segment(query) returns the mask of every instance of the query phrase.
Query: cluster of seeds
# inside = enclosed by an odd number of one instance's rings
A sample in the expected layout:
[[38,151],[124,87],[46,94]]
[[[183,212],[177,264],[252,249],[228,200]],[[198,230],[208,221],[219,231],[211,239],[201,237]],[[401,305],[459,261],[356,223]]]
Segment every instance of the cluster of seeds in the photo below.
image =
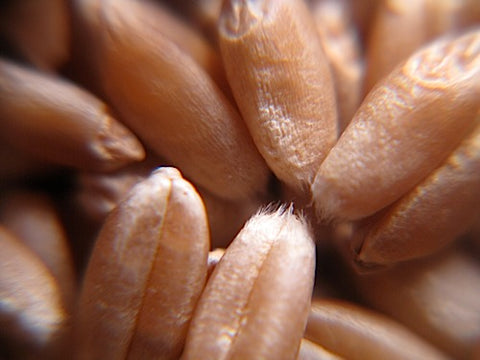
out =
[[480,4],[479,0],[176,0],[11,0],[0,4],[0,359],[479,359],[480,353]]

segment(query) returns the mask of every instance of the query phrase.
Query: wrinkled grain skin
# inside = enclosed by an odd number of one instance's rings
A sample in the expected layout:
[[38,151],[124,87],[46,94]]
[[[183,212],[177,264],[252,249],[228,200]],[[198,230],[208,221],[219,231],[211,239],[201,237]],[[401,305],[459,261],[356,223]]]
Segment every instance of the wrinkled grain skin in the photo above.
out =
[[479,109],[480,85],[480,30],[476,30],[454,39],[449,38],[435,43],[414,54],[373,89],[360,107],[351,123],[322,164],[312,187],[315,202],[319,215],[324,218],[345,219],[358,219],[371,215],[398,199],[440,165],[474,127],[476,115]]
[[472,258],[461,252],[453,249],[449,249],[443,254],[424,260],[405,263],[390,270],[362,276],[357,276],[356,281],[362,297],[370,305],[402,323],[450,355],[453,359],[471,359],[475,344],[480,341],[480,277],[480,266],[477,258]]
[[[231,199],[250,197],[265,191],[269,175],[268,169],[253,143],[236,109],[204,70],[172,40],[157,27],[153,27],[143,20],[141,12],[137,8],[142,4],[129,0],[106,0],[98,3],[96,36],[95,40],[98,50],[97,67],[105,93],[122,118],[157,155],[165,158],[180,169],[189,179],[220,197]],[[143,65],[132,67],[132,59]]]
[[315,263],[314,245],[306,224],[288,212],[256,215],[248,222],[225,252],[210,278],[197,306],[189,331],[182,359],[295,359],[303,333],[311,297]]
[[337,117],[334,88],[332,78],[326,57],[322,49],[315,25],[307,7],[302,1],[292,0],[270,1],[231,0],[225,2],[219,21],[219,43],[227,74],[235,99],[257,147],[269,166],[278,178],[301,193],[308,189],[320,164],[336,140],[337,132]]
[[133,134],[110,115],[107,106],[97,98],[73,84],[59,78],[16,65],[0,58],[0,139],[12,145],[11,146],[38,158],[51,162],[90,171],[109,171],[131,162],[141,160],[144,156],[144,151],[142,146]]
[[36,67],[48,71],[52,71],[61,66],[68,59],[70,47],[69,19],[68,6],[66,0],[23,0],[21,1],[13,1],[3,2],[9,4],[3,4],[0,13],[0,34],[9,41],[10,45],[16,48],[19,53],[27,60]]
[[71,310],[75,300],[76,290],[76,280],[74,274],[73,261],[65,231],[57,212],[52,201],[46,195],[27,191],[16,191],[0,197],[0,222],[41,259],[57,281],[62,294],[63,303]]
[[457,32],[468,27],[480,23],[480,3],[476,0],[449,0],[445,1],[429,0],[387,0],[380,2],[375,14],[367,46],[367,59],[366,92],[372,88],[377,82],[395,68],[399,63],[407,58],[420,47],[435,38],[448,33]]
[[144,181],[135,186],[126,200],[119,205],[108,217],[95,245],[85,278],[77,315],[76,331],[78,359],[121,359],[125,358],[140,359],[175,359],[180,355],[189,322],[195,305],[205,282],[207,271],[207,257],[209,245],[208,231],[204,206],[192,186],[183,179],[178,171],[172,168],[161,168]]
[[400,324],[382,315],[349,303],[336,300],[319,300],[312,301],[312,305],[305,334],[305,338],[320,345],[329,351],[346,359],[357,360],[369,359],[374,360],[387,359],[444,359],[448,359],[442,353]]
[[358,31],[352,24],[352,13],[347,0],[315,0],[311,6],[314,20],[320,36],[321,43],[330,66],[334,82],[338,115],[338,133],[341,134],[351,120],[361,101],[364,67],[362,61],[360,47],[358,41]]
[[477,127],[450,156],[444,164],[433,172],[411,191],[384,211],[370,219],[366,219],[365,224],[357,230],[353,244],[356,254],[356,261],[361,265],[392,265],[398,262],[428,255],[444,247],[466,231],[480,214],[480,126],[480,115],[477,121]]
[[65,310],[61,291],[54,277],[41,260],[8,230],[0,225],[0,339],[9,341],[10,351],[16,358],[29,359],[36,359],[40,358],[51,359],[61,358],[61,343],[67,327],[68,315]]

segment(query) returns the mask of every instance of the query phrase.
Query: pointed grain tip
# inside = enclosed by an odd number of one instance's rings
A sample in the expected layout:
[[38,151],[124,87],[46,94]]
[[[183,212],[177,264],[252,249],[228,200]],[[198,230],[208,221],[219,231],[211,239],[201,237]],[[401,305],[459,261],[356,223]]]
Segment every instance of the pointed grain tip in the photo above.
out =
[[136,161],[142,161],[145,157],[145,151],[142,145],[135,135],[109,115],[107,114],[104,119],[104,131],[100,134],[98,143],[96,149],[100,156],[100,158],[109,164],[105,166],[109,168],[117,167],[124,164]]
[[172,167],[161,167],[154,170],[153,174],[160,175],[161,175],[171,180],[179,179],[183,179],[181,172],[177,169]]
[[260,21],[264,16],[265,11],[263,8],[262,1],[252,0],[229,0],[224,2],[219,23],[220,32],[227,36],[234,38],[239,37],[246,33],[252,27]]
[[330,222],[334,220],[343,220],[343,214],[339,214],[340,202],[337,194],[335,190],[329,181],[319,174],[317,174],[311,188],[311,192],[312,194],[317,216],[321,221],[326,223]]

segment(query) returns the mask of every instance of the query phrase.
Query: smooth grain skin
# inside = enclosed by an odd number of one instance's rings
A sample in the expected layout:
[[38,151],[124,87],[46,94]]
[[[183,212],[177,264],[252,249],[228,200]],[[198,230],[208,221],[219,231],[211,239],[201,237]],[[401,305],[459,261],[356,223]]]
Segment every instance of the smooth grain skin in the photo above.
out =
[[325,219],[358,219],[371,215],[398,199],[441,164],[475,126],[475,118],[480,106],[480,30],[477,29],[457,38],[448,38],[435,43],[417,52],[373,89],[360,107],[352,121],[320,167],[312,187],[315,203],[319,216]]
[[9,183],[15,183],[20,180],[28,178],[39,177],[43,176],[54,171],[56,167],[50,164],[40,161],[36,158],[28,155],[11,146],[11,145],[0,140],[0,188]]
[[336,300],[313,300],[305,334],[305,338],[318,344],[333,353],[350,360],[362,360],[366,359],[377,360],[390,359],[394,360],[419,359],[448,359],[442,353],[398,323],[382,315],[349,303]]
[[157,27],[149,26],[149,22],[143,21],[142,12],[135,11],[137,2],[129,0],[106,0],[97,4],[98,21],[95,40],[98,51],[97,65],[105,93],[122,118],[156,154],[167,159],[194,182],[222,198],[237,199],[253,196],[265,192],[270,172],[254,145],[236,109],[204,70],[172,40]]
[[362,62],[360,45],[358,41],[358,30],[352,26],[352,15],[349,3],[345,0],[316,0],[311,5],[313,17],[319,33],[323,49],[328,60],[334,81],[338,114],[338,129],[339,135],[345,129],[351,120],[361,101],[364,67]]
[[365,86],[364,94],[368,93],[379,80],[390,73],[398,64],[406,59],[432,37],[430,33],[428,20],[429,0],[381,0],[375,11],[367,44]]
[[223,0],[198,0],[194,1],[188,0],[174,0],[168,2],[172,5],[178,7],[194,24],[198,26],[201,30],[213,44],[217,45],[218,41],[218,30],[217,25],[223,2]]
[[0,339],[8,341],[11,353],[15,354],[15,358],[30,359],[44,358],[49,359],[60,358],[60,351],[61,341],[65,332],[68,318],[63,304],[61,291],[54,277],[40,259],[8,230],[0,225]]
[[76,293],[76,281],[73,268],[73,261],[65,231],[52,201],[45,195],[27,191],[16,191],[0,196],[0,222],[41,259],[59,284],[65,306],[72,309]]
[[474,130],[450,156],[444,164],[433,172],[413,190],[384,211],[370,219],[366,219],[364,225],[357,230],[353,243],[356,254],[356,261],[362,266],[381,265],[392,265],[398,262],[428,255],[444,247],[466,231],[480,214],[480,116],[478,116],[477,126]]
[[221,248],[217,248],[209,252],[208,257],[208,268],[207,277],[211,277],[209,276],[211,275],[223,256],[225,252],[225,249]]
[[124,167],[116,171],[107,173],[90,173],[83,172],[76,175],[75,181],[76,185],[75,202],[88,217],[98,223],[102,223],[110,212],[126,197],[129,192],[135,185],[148,177],[152,171],[161,166],[167,166],[165,161],[149,154],[144,161],[135,163]]
[[206,214],[201,200],[191,185],[183,179],[178,171],[172,168],[161,168],[153,173],[148,179],[135,186],[128,197],[108,217],[100,233],[89,263],[79,303],[76,328],[77,348],[76,358],[81,359],[176,359],[180,354],[194,307],[206,281],[209,241]]
[[337,356],[315,343],[306,339],[302,339],[298,355],[297,356],[297,360],[340,360],[345,358]]
[[299,192],[303,192],[308,189],[322,161],[336,140],[337,132],[337,117],[334,86],[328,63],[322,48],[314,22],[305,3],[300,0],[271,0],[265,1],[231,0],[225,2],[219,21],[219,43],[227,74],[235,99],[257,147],[276,176]]
[[70,44],[70,22],[68,10],[68,3],[64,0],[23,0],[19,1],[4,1],[1,6],[0,17],[0,34],[9,41],[10,45],[14,47],[34,66],[47,71],[53,71],[65,63],[69,56]]
[[313,284],[315,261],[315,253],[313,240],[306,224],[291,213],[290,209],[269,213],[261,213],[255,216],[248,222],[225,252],[210,278],[196,308],[189,331],[182,359],[295,359],[303,333],[310,303]]
[[58,78],[16,65],[0,58],[0,139],[29,154],[47,161],[86,170],[99,171],[110,171],[131,162],[141,160],[144,156],[144,151],[142,146],[131,132],[112,117],[106,105],[94,96],[72,84]]
[[368,304],[385,313],[408,327],[450,355],[453,359],[471,359],[475,346],[480,340],[480,267],[478,260],[454,249],[449,249],[439,256],[432,257],[426,260],[409,262],[385,271],[369,275],[356,276],[356,281],[362,297]]

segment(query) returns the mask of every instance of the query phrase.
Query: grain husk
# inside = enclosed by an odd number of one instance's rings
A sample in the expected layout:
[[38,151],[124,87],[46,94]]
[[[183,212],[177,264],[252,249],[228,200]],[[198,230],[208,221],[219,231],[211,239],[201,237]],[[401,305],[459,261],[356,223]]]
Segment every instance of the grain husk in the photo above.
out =
[[337,132],[337,114],[332,76],[312,17],[303,1],[288,0],[259,2],[246,0],[232,0],[225,2],[219,21],[219,43],[228,79],[240,111],[261,154],[277,177],[301,193],[307,191],[320,164],[336,140]]
[[201,200],[191,185],[183,179],[178,171],[172,168],[163,168],[156,171],[147,179],[134,187],[127,198],[108,217],[99,235],[88,266],[79,303],[76,326],[77,352],[75,356],[79,359],[104,358],[175,359],[180,355],[192,313],[206,279],[209,241],[205,210]]

